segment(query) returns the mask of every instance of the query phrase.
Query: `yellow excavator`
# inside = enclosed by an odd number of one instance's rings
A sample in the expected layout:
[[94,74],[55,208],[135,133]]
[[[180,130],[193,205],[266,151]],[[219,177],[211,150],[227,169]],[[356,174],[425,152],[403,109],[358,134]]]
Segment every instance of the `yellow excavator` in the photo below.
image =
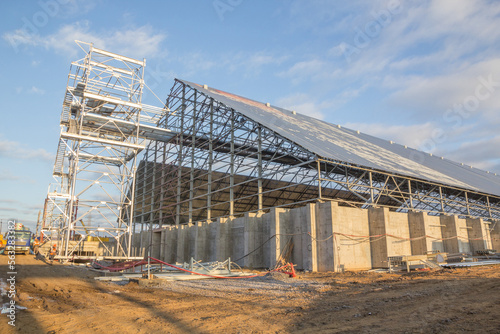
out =
[[83,220],[78,221],[82,224],[82,226],[84,229],[87,237],[86,238],[87,240],[85,241],[95,241],[108,242],[109,240],[109,238],[107,237],[101,237],[93,236],[95,237],[90,236],[89,232],[83,221]]
[[7,240],[4,239],[2,234],[0,234],[0,250],[1,250],[5,248],[7,244]]

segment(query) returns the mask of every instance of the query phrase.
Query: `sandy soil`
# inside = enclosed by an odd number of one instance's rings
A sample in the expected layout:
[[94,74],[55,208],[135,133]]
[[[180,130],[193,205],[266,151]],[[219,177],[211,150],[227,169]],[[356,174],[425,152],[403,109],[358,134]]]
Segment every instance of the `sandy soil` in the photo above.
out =
[[[151,286],[141,286],[135,282],[122,285],[97,281],[92,278],[98,274],[87,269],[57,264],[50,266],[29,256],[19,255],[17,259],[17,303],[28,308],[17,312],[16,327],[9,326],[5,315],[0,316],[0,333],[247,333],[457,333],[461,332],[484,333],[500,333],[500,266],[483,267],[403,274],[353,273],[302,273],[296,280],[278,275],[250,279],[177,282],[154,281]],[[5,283],[7,268],[7,256],[0,256],[0,276]],[[8,296],[2,296],[2,303],[8,302]]]

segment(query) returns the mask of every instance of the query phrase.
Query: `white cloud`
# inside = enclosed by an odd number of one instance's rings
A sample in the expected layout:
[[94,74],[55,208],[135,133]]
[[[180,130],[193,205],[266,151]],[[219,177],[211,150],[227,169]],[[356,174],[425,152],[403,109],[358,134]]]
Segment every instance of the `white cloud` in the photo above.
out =
[[288,58],[287,56],[275,56],[272,54],[268,52],[263,51],[259,51],[250,55],[248,58],[247,63],[252,67],[259,67],[267,65],[278,65],[280,64]]
[[[448,108],[452,108],[456,104],[465,104],[466,114],[471,115],[480,113],[489,108],[497,106],[500,100],[500,58],[496,58],[477,63],[468,64],[462,70],[430,76],[430,75],[409,76],[405,75],[393,76],[387,75],[383,84],[394,91],[389,98],[390,102],[397,106],[419,111],[420,115],[424,117],[436,113],[444,114]],[[478,106],[474,107],[474,100],[478,100]]]
[[3,157],[17,159],[37,159],[48,162],[54,162],[54,155],[48,152],[44,149],[39,148],[37,149],[28,147],[24,144],[18,142],[5,140],[0,140],[0,157]]
[[0,211],[14,212],[18,212],[19,210],[17,208],[9,207],[0,207]]
[[54,50],[59,53],[74,57],[79,53],[78,48],[74,42],[76,40],[93,43],[95,47],[112,51],[121,54],[140,59],[147,57],[152,57],[164,55],[166,51],[163,48],[162,44],[166,36],[164,33],[156,31],[149,25],[132,28],[119,28],[102,32],[92,31],[90,21],[80,21],[75,23],[63,26],[53,34],[44,36],[30,33],[21,29],[5,33],[2,37],[17,49],[21,46],[30,47],[41,47]]
[[89,12],[94,9],[97,3],[96,1],[80,0],[64,0],[64,4],[59,8],[61,9],[59,13],[61,17],[76,16],[80,16]]
[[500,145],[500,135],[495,136],[490,138],[486,138],[474,141],[466,142],[462,143],[459,147],[452,151],[447,153],[451,159],[468,164],[474,167],[495,172],[500,173],[500,152],[498,148]]
[[325,114],[321,111],[328,107],[328,103],[316,104],[312,98],[306,94],[302,93],[296,93],[298,94],[291,95],[281,98],[277,100],[276,105],[285,109],[294,110],[299,113],[319,119],[323,119]]
[[243,51],[227,53],[220,56],[216,56],[198,51],[185,54],[178,56],[176,60],[180,63],[184,69],[183,76],[189,77],[201,72],[207,72],[216,70],[234,73],[245,76],[254,76],[258,74],[267,66],[274,68],[284,62],[289,56],[277,55],[267,51],[259,50],[261,51]]
[[322,61],[317,59],[312,60],[296,62],[291,68],[287,70],[285,74],[289,76],[309,76],[318,72],[324,67],[326,63]]
[[106,36],[104,49],[115,50],[126,55],[139,58],[151,57],[163,55],[165,51],[161,47],[166,35],[162,33],[155,32],[151,26],[146,25],[134,29],[120,30],[114,31],[110,37]]
[[[364,3],[355,3],[358,15],[350,20],[337,25],[341,31],[342,40],[331,47],[330,53],[342,68],[341,75],[351,81],[356,78],[378,75],[382,78],[388,73],[395,71],[419,70],[422,74],[450,73],[461,69],[470,62],[479,62],[498,55],[500,32],[496,27],[497,18],[500,12],[500,3],[493,3],[486,1],[477,1],[457,0],[451,1],[401,2],[401,11],[393,15],[387,24],[380,24],[378,33],[369,37],[366,28],[371,23],[378,24],[371,12],[387,11],[388,2],[381,2],[368,8]],[[350,58],[347,53],[343,55],[338,51],[348,44],[358,49]],[[362,34],[368,41],[363,45],[358,43]]]
[[[411,118],[421,122],[432,120],[442,134],[431,134],[419,144],[426,150],[482,168],[499,164],[493,160],[495,155],[483,154],[475,160],[470,156],[489,148],[497,147],[496,143],[489,141],[483,142],[483,138],[490,138],[497,135],[500,122],[498,115],[498,107],[500,100],[500,58],[476,63],[467,64],[461,71],[430,76],[421,75],[405,79],[403,75],[396,77],[385,77],[384,86],[391,87],[394,91],[387,100],[391,109],[400,110],[405,110]],[[463,144],[480,142],[485,146],[481,148]]]
[[15,90],[17,94],[22,94],[26,93],[30,94],[43,95],[45,94],[45,90],[41,88],[34,86],[30,87],[32,88],[27,89],[23,87],[16,87]]
[[[20,177],[16,175],[15,175],[9,170],[4,169],[0,169],[0,181],[15,181],[20,179]],[[1,199],[0,201],[1,203]]]
[[34,94],[41,95],[45,94],[45,90],[42,89],[35,86],[32,86],[30,90],[29,91],[29,92]]
[[370,135],[388,140],[391,140],[402,145],[406,145],[413,148],[420,149],[421,143],[428,139],[433,137],[433,133],[437,130],[436,125],[428,121],[427,123],[411,125],[392,125],[380,123],[371,124],[365,123],[348,123],[344,124],[345,127],[350,129],[357,130]]
[[[314,8],[316,14],[309,15],[300,22],[305,28],[313,30],[329,22],[336,29],[324,30],[326,34],[330,34],[332,43],[323,54],[316,54],[313,59],[298,61],[280,74],[297,84],[309,79],[309,92],[320,91],[308,100],[311,104],[318,103],[326,93],[335,99],[335,106],[345,106],[341,111],[349,112],[349,101],[355,101],[354,108],[369,106],[373,102],[373,111],[386,118],[388,124],[367,124],[351,123],[346,125],[373,135],[445,156],[463,160],[469,150],[477,151],[479,155],[473,162],[478,167],[500,165],[494,154],[479,154],[483,150],[462,143],[480,142],[487,147],[499,147],[496,143],[488,140],[483,143],[482,139],[497,135],[500,124],[498,109],[500,102],[500,86],[487,91],[479,78],[500,83],[500,32],[497,28],[500,6],[499,2],[457,0],[449,1],[401,2],[401,11],[391,17],[390,23],[384,26],[362,46],[356,44],[356,34],[366,29],[366,24],[375,21],[372,13],[387,9],[387,1],[365,3],[356,1],[343,4],[330,4],[326,1],[313,0],[308,2],[295,1],[292,6],[295,17]],[[359,52],[351,57],[349,63],[339,47],[347,44],[357,46]],[[392,117],[402,118],[401,112],[406,122],[413,121],[419,124],[404,126],[390,124]],[[453,106],[468,104],[468,108],[459,114]],[[330,12],[321,16],[321,11]],[[453,152],[465,152],[460,155]]]
[[297,62],[290,67],[286,70],[278,73],[279,76],[289,78],[291,79],[293,84],[297,84],[301,83],[305,81],[310,81],[318,83],[321,83],[326,81],[330,82],[336,78],[340,76],[341,70],[337,68],[330,62],[324,60],[318,59],[312,59]]
[[193,52],[183,56],[178,58],[178,59],[183,65],[185,69],[185,73],[182,75],[189,77],[201,71],[201,72],[208,71],[218,66],[217,62],[206,55],[200,52]]
[[219,63],[219,67],[229,70],[229,72],[238,73],[243,73],[244,76],[249,77],[254,77],[260,74],[267,67],[273,71],[289,57],[285,55],[280,55],[264,50],[260,50],[258,51],[241,51],[224,55]]
[[426,123],[411,125],[391,125],[379,123],[374,124],[362,123],[348,123],[344,124],[345,127],[365,133],[376,137],[394,141],[399,144],[434,154],[438,156],[443,156],[454,161],[464,163],[480,169],[496,172],[500,172],[500,151],[496,148],[500,146],[500,136],[497,135],[493,137],[473,140],[460,143],[458,140],[460,132],[446,132],[435,123],[427,122]]
[[326,35],[338,33],[344,34],[346,29],[358,23],[361,15],[353,15],[353,13],[358,13],[369,12],[373,9],[382,8],[387,5],[387,0],[372,0],[368,2],[361,0],[354,0],[342,2],[327,0],[310,0],[306,1],[300,0],[294,0],[287,4],[288,12],[291,24],[290,29],[294,31],[308,31],[315,35]]
[[[20,207],[0,207],[0,211],[8,211],[18,213],[25,215],[37,216],[35,215],[37,215],[39,211],[43,210],[43,206],[35,206],[27,207],[23,205],[18,206]],[[23,222],[24,224],[24,219]]]

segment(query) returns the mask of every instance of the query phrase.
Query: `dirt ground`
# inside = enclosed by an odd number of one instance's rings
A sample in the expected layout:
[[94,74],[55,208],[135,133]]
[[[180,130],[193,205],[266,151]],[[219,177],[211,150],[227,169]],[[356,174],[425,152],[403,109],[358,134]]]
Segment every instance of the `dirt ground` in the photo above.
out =
[[[462,332],[485,333],[500,333],[500,266],[479,267],[405,274],[357,273],[300,273],[298,278],[293,279],[280,275],[269,275],[265,277],[227,280],[207,280],[176,282],[154,281],[152,286],[143,286],[133,282],[123,285],[93,280],[99,274],[84,268],[58,264],[48,265],[30,256],[18,255],[16,259],[17,269],[16,282],[17,294],[16,303],[28,309],[18,311],[14,327],[10,326],[5,313],[0,316],[0,333],[242,333],[457,333]],[[7,256],[0,256],[0,276],[5,284],[7,277]],[[2,295],[2,303],[9,302],[8,296]]]

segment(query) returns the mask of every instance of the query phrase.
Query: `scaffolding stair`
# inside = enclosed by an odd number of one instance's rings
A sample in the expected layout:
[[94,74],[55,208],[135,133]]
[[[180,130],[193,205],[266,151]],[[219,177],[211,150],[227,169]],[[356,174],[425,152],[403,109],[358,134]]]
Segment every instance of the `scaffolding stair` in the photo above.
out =
[[66,145],[65,141],[61,138],[60,137],[57,151],[56,156],[53,172],[54,177],[55,176],[63,176],[64,172],[64,158],[66,150]]
[[427,259],[428,260],[420,260],[425,266],[431,269],[435,269],[440,270],[442,269],[440,265],[435,262],[431,260]]
[[63,208],[66,206],[62,203],[58,203],[56,206],[56,201],[61,198],[59,197],[48,196],[46,203],[44,217],[44,222],[40,232],[44,234],[44,239],[48,237],[48,240],[52,239],[54,231],[58,231],[60,227],[59,223],[63,220],[64,216],[63,212],[61,212],[61,208]]
[[58,183],[55,190],[50,188],[47,195],[46,223],[45,230],[57,232],[61,258],[68,259],[74,257],[75,249],[70,245],[72,235],[76,232],[90,233],[94,228],[76,226],[73,222],[94,214],[101,225],[95,228],[98,232],[106,233],[118,241],[112,255],[118,258],[130,258],[132,245],[132,221],[126,217],[132,217],[134,208],[133,179],[135,175],[137,155],[145,148],[148,141],[160,141],[167,142],[176,136],[175,132],[157,125],[168,111],[165,107],[146,106],[141,103],[145,61],[140,61],[96,48],[91,44],[77,41],[78,45],[87,52],[86,57],[72,64],[64,97],[60,121],[61,131],[53,171],[53,175]]
[[61,118],[60,123],[67,126],[69,123],[70,117],[70,113],[73,106],[73,93],[68,89],[67,88],[63,104],[63,110],[61,114]]

